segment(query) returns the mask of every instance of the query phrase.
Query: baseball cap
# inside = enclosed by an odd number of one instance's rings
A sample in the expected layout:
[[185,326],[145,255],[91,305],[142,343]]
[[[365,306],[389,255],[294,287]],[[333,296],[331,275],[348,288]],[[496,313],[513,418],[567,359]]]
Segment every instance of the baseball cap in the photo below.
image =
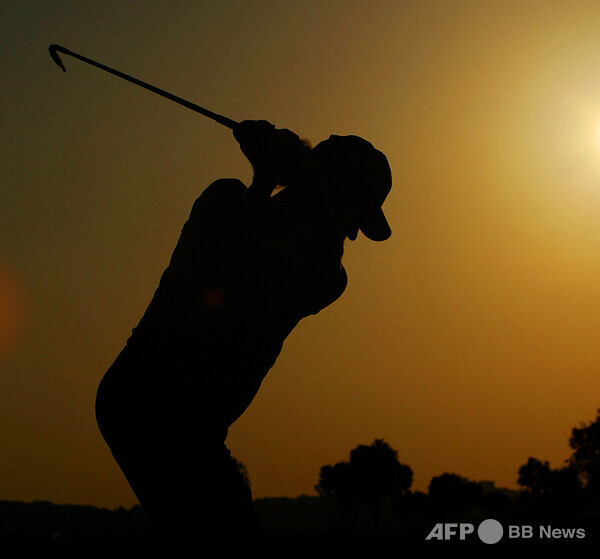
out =
[[[383,241],[391,237],[391,229],[383,211],[381,207],[390,191],[392,184],[391,170],[386,156],[369,142],[357,136],[352,135],[346,136],[331,135],[328,140],[319,143],[312,151],[320,165],[329,176],[334,176],[336,181],[343,185],[343,189],[348,189],[361,209],[359,228],[366,237],[374,241]],[[352,240],[356,239],[357,233],[351,233],[347,236]]]

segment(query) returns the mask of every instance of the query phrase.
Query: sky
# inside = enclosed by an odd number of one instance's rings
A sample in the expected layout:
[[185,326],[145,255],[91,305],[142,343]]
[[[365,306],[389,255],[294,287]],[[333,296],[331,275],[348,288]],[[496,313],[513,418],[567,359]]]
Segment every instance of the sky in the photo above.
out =
[[345,247],[344,264],[349,276],[348,290],[332,306],[298,324],[247,412],[232,426],[227,445],[247,467],[255,497],[313,495],[321,466],[348,459],[351,449],[382,437],[414,471],[414,489],[425,491],[432,477],[447,472],[515,489],[519,469],[531,455],[559,468],[568,457],[571,428],[593,420],[600,405],[600,149],[600,3],[589,1],[264,1],[7,1],[1,5],[2,117],[0,239],[0,500],[39,500],[113,508],[134,506],[135,498],[98,431],[94,415],[95,390],[150,301],[195,199],[215,179],[234,176],[249,184],[252,169],[228,130],[167,100],[67,56],[65,74],[52,63],[47,47],[54,42],[237,120],[264,119],[317,143],[332,134],[362,135],[387,155],[395,182],[384,208],[394,234],[387,242],[375,243],[361,236]]

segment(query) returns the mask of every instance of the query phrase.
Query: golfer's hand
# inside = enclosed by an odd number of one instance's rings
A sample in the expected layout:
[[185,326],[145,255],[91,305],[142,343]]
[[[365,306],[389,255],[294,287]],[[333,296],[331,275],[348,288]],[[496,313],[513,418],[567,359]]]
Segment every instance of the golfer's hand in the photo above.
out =
[[277,129],[271,124],[266,121],[242,121],[233,130],[234,135],[240,144],[242,151],[252,164],[256,174],[263,177],[276,179],[280,185],[288,184],[284,180],[289,179],[291,175],[297,174],[298,167],[306,164],[309,149],[297,134],[287,129]]
[[242,149],[249,144],[260,140],[260,138],[275,130],[275,126],[267,121],[263,120],[245,120],[236,124],[233,130],[234,137],[239,142]]
[[275,127],[266,121],[242,121],[233,130],[234,136],[239,143],[242,151],[253,166],[255,178],[259,178],[263,181],[277,183],[278,178],[278,174],[277,170],[280,159],[280,148]]

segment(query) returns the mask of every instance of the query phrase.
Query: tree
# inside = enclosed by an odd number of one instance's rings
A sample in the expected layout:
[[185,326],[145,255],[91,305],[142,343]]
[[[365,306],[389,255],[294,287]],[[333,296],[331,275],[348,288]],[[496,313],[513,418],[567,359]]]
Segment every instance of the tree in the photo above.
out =
[[242,477],[245,484],[249,487],[251,487],[250,478],[249,480],[248,472],[246,467],[243,463],[232,456],[231,458],[235,466]]
[[413,473],[410,467],[399,462],[396,451],[381,439],[376,439],[370,446],[360,445],[351,451],[349,467],[354,489],[358,502],[369,505],[373,513],[375,531],[379,532],[382,500],[387,497],[397,497],[411,487],[413,479]]
[[521,466],[517,483],[525,489],[524,502],[536,515],[543,514],[549,517],[569,517],[576,513],[580,502],[582,485],[577,471],[570,465],[557,469],[552,469],[547,461],[543,462],[531,456],[525,465]]
[[342,461],[332,465],[323,466],[320,470],[319,483],[314,487],[319,495],[331,499],[337,506],[343,528],[349,525],[349,519],[348,515],[354,503],[354,497],[350,475],[349,462]]
[[316,489],[320,495],[333,498],[346,513],[352,507],[356,508],[365,505],[370,506],[373,515],[375,531],[379,531],[381,506],[384,498],[397,496],[408,490],[412,484],[413,473],[410,467],[399,462],[396,451],[381,439],[377,439],[370,445],[360,445],[351,451],[349,462],[340,462],[332,466],[325,466],[321,468],[319,482]]
[[410,488],[413,480],[413,473],[410,467],[399,462],[396,450],[392,449],[383,439],[376,439],[370,446],[360,445],[351,451],[349,466],[356,494],[359,500],[366,501],[378,501],[387,496],[396,496]]
[[584,487],[586,493],[591,500],[596,503],[600,502],[600,410],[598,410],[596,419],[588,424],[584,424],[577,428],[573,428],[571,437],[569,443],[574,452],[569,460],[569,464],[579,475]]
[[320,496],[324,496],[339,501],[345,501],[349,499],[351,495],[351,490],[349,466],[348,462],[341,462],[332,465],[328,465],[321,467],[319,481],[315,488]]
[[457,519],[451,517],[460,515],[472,507],[476,506],[482,494],[482,488],[480,484],[456,474],[450,473],[444,473],[432,478],[429,485],[428,492],[430,498],[433,505],[444,517],[455,521]]
[[551,480],[551,469],[548,461],[542,462],[536,458],[530,457],[525,465],[521,466],[519,470],[519,475],[517,483],[527,491],[534,497],[540,497],[550,492]]

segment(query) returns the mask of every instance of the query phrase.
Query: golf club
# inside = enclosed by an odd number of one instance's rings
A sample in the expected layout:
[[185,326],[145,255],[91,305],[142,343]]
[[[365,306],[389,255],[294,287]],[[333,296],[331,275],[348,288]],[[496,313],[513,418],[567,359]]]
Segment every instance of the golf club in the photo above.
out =
[[59,45],[53,44],[49,46],[50,54],[55,63],[66,73],[66,69],[58,53],[60,52],[78,59],[133,83],[186,107],[211,119],[228,128],[233,129],[238,123],[231,119],[213,112],[156,87],[102,64],[69,50]]

